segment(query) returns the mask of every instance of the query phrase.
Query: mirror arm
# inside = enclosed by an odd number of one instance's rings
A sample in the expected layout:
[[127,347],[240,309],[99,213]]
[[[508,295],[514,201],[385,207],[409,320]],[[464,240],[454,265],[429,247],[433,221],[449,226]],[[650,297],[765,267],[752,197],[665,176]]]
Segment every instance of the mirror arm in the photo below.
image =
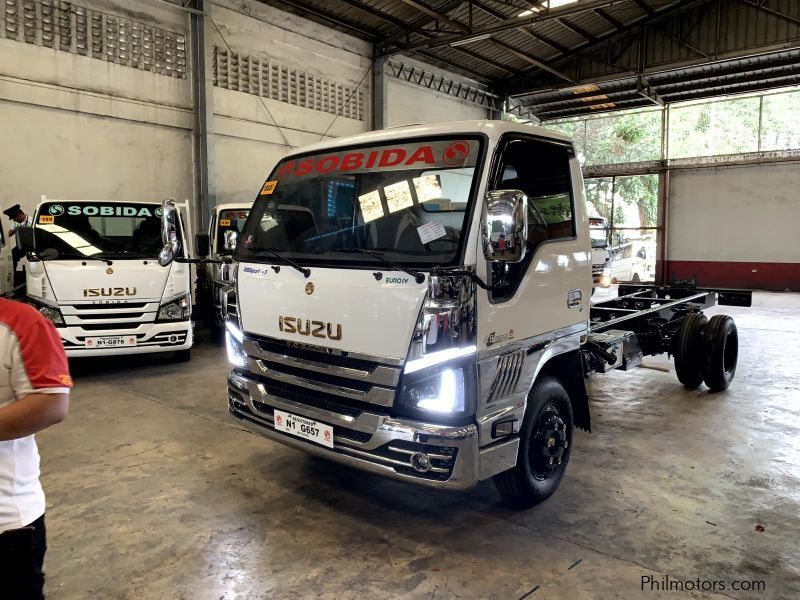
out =
[[228,258],[223,259],[203,258],[199,259],[191,258],[175,257],[173,261],[177,263],[196,264],[229,264],[233,262],[232,259]]
[[486,283],[475,273],[469,270],[463,269],[450,269],[439,267],[434,267],[431,271],[432,276],[442,275],[457,276],[463,276],[468,278],[474,282],[479,287],[487,291],[496,291],[501,286],[491,285]]

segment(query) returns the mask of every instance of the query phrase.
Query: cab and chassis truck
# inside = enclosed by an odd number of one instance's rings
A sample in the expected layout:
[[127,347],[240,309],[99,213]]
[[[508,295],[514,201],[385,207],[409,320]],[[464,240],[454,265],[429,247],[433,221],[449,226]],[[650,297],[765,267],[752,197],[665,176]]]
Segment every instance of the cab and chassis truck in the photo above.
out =
[[[278,163],[263,186],[240,236],[228,236],[237,276],[227,296],[228,406],[233,419],[271,440],[373,473],[436,488],[463,490],[491,477],[512,507],[529,507],[554,493],[569,463],[575,427],[590,431],[590,408],[585,379],[592,373],[637,367],[644,355],[672,352],[679,381],[693,389],[704,381],[713,392],[727,389],[735,373],[738,344],[736,326],[728,316],[704,317],[702,310],[715,304],[750,305],[750,293],[679,286],[622,286],[618,298],[591,305],[591,243],[580,167],[570,140],[547,130],[497,121],[467,121],[392,129],[324,142],[293,152]],[[170,201],[164,203],[164,265],[181,251],[173,231]]]

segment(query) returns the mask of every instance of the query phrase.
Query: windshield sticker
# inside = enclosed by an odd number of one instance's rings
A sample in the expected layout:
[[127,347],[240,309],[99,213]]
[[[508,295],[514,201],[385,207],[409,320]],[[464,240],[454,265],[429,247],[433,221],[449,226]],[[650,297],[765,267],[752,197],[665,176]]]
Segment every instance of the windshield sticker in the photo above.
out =
[[[129,205],[116,204],[114,205],[103,205],[83,204],[70,204],[66,208],[60,204],[48,205],[46,209],[50,216],[54,217],[69,216],[76,216],[125,217],[160,217],[161,213],[161,208],[157,206]],[[40,223],[51,223],[54,221],[40,221]]]
[[413,181],[418,201],[420,204],[432,200],[442,198],[442,188],[439,176],[437,175],[428,175],[426,176],[414,178]]
[[384,210],[381,201],[379,191],[377,190],[362,195],[358,197],[360,206],[364,221],[365,224],[384,216]]
[[49,214],[55,216],[60,216],[64,214],[64,208],[62,205],[54,204],[56,205],[51,205],[48,210]]
[[220,219],[219,224],[222,227],[229,227],[231,224],[231,220],[229,219]]
[[[454,168],[476,166],[479,147],[479,140],[442,140],[425,143],[412,143],[336,152],[298,159],[290,159],[280,165],[276,175],[281,180],[330,174],[344,174],[432,168]],[[270,192],[266,192],[262,188],[262,195]]]
[[386,197],[388,208],[390,213],[394,213],[413,205],[413,199],[408,181],[403,180],[383,188]]
[[261,190],[260,195],[271,195],[274,191],[279,181],[275,180],[273,181],[267,181],[263,186]]
[[417,228],[420,239],[423,245],[435,240],[443,237],[446,235],[446,231],[443,225],[439,222],[435,221],[431,221]]
[[39,218],[39,223],[42,224],[53,224],[55,220],[55,217],[51,215],[41,215]]

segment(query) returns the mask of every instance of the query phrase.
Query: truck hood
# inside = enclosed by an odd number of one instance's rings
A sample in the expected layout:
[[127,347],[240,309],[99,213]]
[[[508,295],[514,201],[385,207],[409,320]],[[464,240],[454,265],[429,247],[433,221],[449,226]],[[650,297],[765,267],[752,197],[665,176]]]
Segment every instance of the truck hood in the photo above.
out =
[[[406,359],[412,333],[427,290],[427,283],[417,284],[412,277],[402,272],[381,270],[377,264],[375,269],[336,269],[312,267],[310,278],[284,265],[277,274],[269,265],[242,263],[238,267],[238,303],[244,332],[266,337],[400,360]],[[383,278],[376,280],[374,272],[383,272]]]
[[115,259],[110,266],[99,261],[89,260],[84,266],[80,260],[50,260],[43,263],[44,267],[55,297],[59,302],[115,300],[120,301],[133,301],[138,300],[161,301],[167,284],[171,267],[161,267],[155,259],[120,260]]

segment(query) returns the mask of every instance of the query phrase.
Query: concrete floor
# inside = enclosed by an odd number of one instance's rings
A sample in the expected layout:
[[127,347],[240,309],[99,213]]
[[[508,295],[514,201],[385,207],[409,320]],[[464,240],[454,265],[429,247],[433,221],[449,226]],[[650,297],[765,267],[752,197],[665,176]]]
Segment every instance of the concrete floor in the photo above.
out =
[[[740,334],[740,363],[734,386],[723,394],[683,390],[674,375],[648,369],[593,378],[593,434],[578,432],[567,476],[553,499],[525,513],[506,509],[489,481],[468,494],[450,494],[423,490],[330,464],[245,432],[228,420],[225,390],[226,363],[222,349],[201,342],[189,364],[159,364],[159,360],[99,360],[78,365],[70,419],[39,436],[44,485],[48,498],[47,590],[51,598],[221,599],[240,598],[531,598],[800,598],[800,370],[796,352],[800,327],[800,294],[757,294],[754,309],[718,308],[736,318]],[[764,593],[691,594],[641,591],[642,576],[678,579],[766,581]]]

